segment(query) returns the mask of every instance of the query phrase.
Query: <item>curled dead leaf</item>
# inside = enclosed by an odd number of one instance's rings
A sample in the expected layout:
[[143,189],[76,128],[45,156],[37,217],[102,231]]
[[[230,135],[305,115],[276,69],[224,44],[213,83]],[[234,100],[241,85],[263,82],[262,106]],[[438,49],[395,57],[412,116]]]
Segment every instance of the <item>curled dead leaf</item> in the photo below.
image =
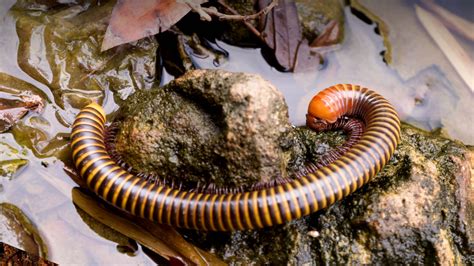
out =
[[310,45],[312,47],[323,47],[333,45],[338,43],[339,41],[340,28],[339,23],[337,20],[331,20],[325,28],[323,33],[316,38]]
[[20,96],[20,99],[14,99],[0,98],[0,133],[5,131],[9,129],[15,122],[19,120],[31,110],[41,112],[43,106],[43,102],[42,98],[36,95],[31,95],[28,94]]
[[[118,0],[113,10],[109,24],[103,40],[101,50],[104,51],[119,45],[141,39],[167,30],[188,13],[191,9],[185,1],[167,0],[145,0],[141,1],[127,0]],[[192,4],[200,4],[208,0],[193,0]]]

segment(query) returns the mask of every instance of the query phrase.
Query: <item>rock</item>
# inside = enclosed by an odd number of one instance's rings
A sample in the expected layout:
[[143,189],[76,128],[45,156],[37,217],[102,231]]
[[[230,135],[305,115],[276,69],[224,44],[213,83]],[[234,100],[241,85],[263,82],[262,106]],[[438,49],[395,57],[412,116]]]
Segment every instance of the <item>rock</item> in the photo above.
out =
[[208,184],[239,186],[264,181],[283,175],[287,175],[289,152],[287,135],[291,128],[288,118],[288,111],[282,95],[275,87],[257,75],[208,70],[198,70],[189,72],[180,78],[159,89],[136,93],[120,111],[124,114],[116,140],[116,150],[133,168],[167,177],[180,177],[181,181],[200,182]]
[[[214,251],[230,264],[247,264],[253,262],[260,264],[305,264],[309,263],[372,264],[392,263],[439,264],[463,264],[472,259],[474,253],[473,228],[474,215],[472,181],[472,148],[442,136],[440,132],[426,132],[408,125],[403,125],[400,145],[387,165],[368,185],[325,210],[284,225],[258,230],[227,233],[207,233],[192,231],[183,231],[188,238],[201,248]],[[121,126],[116,143],[117,150],[137,169],[146,169],[162,176],[183,176],[189,180],[228,186],[250,184],[276,176],[281,171],[285,177],[310,160],[316,160],[334,146],[344,142],[344,136],[337,131],[318,134],[304,127],[294,129],[290,127],[283,97],[274,88],[258,76],[220,71],[199,70],[190,72],[160,89],[136,93],[122,110]]]
[[37,230],[25,214],[17,207],[9,203],[0,203],[0,224],[3,224],[0,228],[0,237],[1,241],[26,251],[31,254],[38,255],[46,259],[48,254],[47,248],[38,231]]
[[[429,264],[468,264],[474,256],[473,234],[474,206],[472,183],[473,161],[473,151],[462,144],[442,137],[437,133],[429,133],[407,125],[402,125],[402,141],[388,165],[368,185],[325,210],[320,211],[308,217],[280,226],[258,230],[225,234],[219,233],[205,234],[185,231],[198,246],[213,250],[231,264],[245,264],[255,261],[259,264],[330,264],[396,264],[400,263]],[[328,134],[320,134],[321,138]]]
[[328,0],[319,1],[307,0],[295,0],[296,5],[300,22],[302,27],[303,35],[310,43],[315,41],[328,31],[331,31],[331,27],[337,27],[337,31],[333,31],[331,38],[325,42],[317,42],[318,46],[326,46],[342,42],[344,38],[344,12],[343,7],[340,1]]
[[0,259],[3,265],[39,265],[46,266],[50,265],[54,266],[58,265],[54,263],[36,255],[31,254],[24,251],[15,247],[9,245],[1,241],[0,246],[0,250],[2,251],[0,254]]
[[35,111],[40,112],[44,104],[42,100],[39,96],[33,95],[23,95],[20,100],[14,100],[0,97],[0,134],[10,129],[16,122],[22,118],[31,110]]

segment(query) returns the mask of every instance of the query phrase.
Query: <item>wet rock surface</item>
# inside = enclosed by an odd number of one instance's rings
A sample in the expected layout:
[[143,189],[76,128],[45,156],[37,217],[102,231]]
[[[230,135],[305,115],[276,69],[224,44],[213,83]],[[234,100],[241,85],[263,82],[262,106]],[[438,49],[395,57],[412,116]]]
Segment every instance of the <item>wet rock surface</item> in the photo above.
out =
[[[460,143],[449,140],[434,133],[425,132],[407,125],[402,126],[402,141],[390,162],[372,182],[348,197],[328,208],[305,218],[280,226],[261,230],[237,232],[228,234],[216,233],[201,234],[194,232],[187,232],[197,245],[214,250],[231,264],[244,264],[256,261],[260,264],[278,264],[285,263],[294,264],[335,263],[348,264],[396,263],[439,264],[467,264],[472,261],[474,252],[473,239],[473,220],[474,216],[472,182],[472,150]],[[325,133],[316,138],[325,138]]]
[[275,87],[257,75],[206,70],[190,71],[182,77],[171,82],[162,88],[140,92],[131,97],[121,112],[124,116],[116,140],[116,150],[133,168],[164,177],[179,177],[178,181],[187,181],[207,183],[214,183],[219,186],[225,185],[236,186],[251,184],[261,181],[267,181],[275,177],[288,175],[287,170],[290,147],[286,138],[291,126],[288,120],[288,111],[282,95]]

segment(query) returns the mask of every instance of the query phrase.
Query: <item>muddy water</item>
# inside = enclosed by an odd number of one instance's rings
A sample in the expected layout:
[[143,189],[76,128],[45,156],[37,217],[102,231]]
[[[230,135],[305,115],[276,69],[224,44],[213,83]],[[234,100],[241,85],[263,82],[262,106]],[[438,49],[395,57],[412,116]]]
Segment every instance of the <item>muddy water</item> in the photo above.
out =
[[[470,144],[474,144],[473,128],[474,110],[471,105],[474,101],[473,95],[454,70],[442,53],[432,41],[415,17],[412,6],[400,4],[396,10],[407,17],[404,21],[411,22],[410,32],[431,45],[432,63],[415,65],[412,61],[403,59],[403,51],[418,49],[422,54],[424,47],[419,47],[419,41],[402,43],[394,49],[394,56],[400,59],[397,66],[386,66],[379,53],[385,49],[381,37],[374,32],[375,25],[369,25],[359,19],[346,9],[346,31],[345,42],[333,51],[326,54],[326,62],[321,71],[295,74],[279,72],[270,67],[261,56],[259,49],[245,49],[231,46],[218,41],[217,45],[230,53],[229,60],[218,68],[230,70],[258,73],[276,85],[284,94],[290,110],[290,117],[295,125],[303,125],[307,103],[316,92],[328,86],[339,83],[356,83],[375,89],[388,98],[394,104],[404,120],[428,129],[443,127],[449,135]],[[86,264],[147,264],[153,262],[140,250],[133,256],[118,252],[116,243],[100,237],[82,221],[71,200],[71,190],[75,185],[63,170],[67,156],[59,160],[55,154],[38,148],[28,148],[26,140],[15,139],[11,132],[0,134],[0,149],[15,149],[19,152],[10,156],[27,159],[29,164],[11,179],[0,178],[0,202],[10,202],[22,209],[38,228],[50,250],[50,259],[61,264],[77,263]],[[26,126],[19,129],[38,128],[43,132],[42,146],[53,145],[49,150],[67,151],[68,124],[74,119],[77,109],[59,107],[50,88],[30,76],[20,69],[17,58],[19,41],[14,17],[7,12],[15,1],[3,1],[0,5],[0,71],[32,84],[44,93],[47,103],[44,111],[40,114],[30,114],[21,121]],[[105,90],[104,103],[109,114],[117,108],[112,90]],[[196,64],[203,68],[215,68],[211,59],[193,58]],[[462,40],[463,45],[473,55],[472,43]],[[164,72],[162,84],[172,78]],[[394,34],[400,36],[409,33],[401,31]],[[33,47],[39,52],[43,51],[43,47]],[[38,56],[37,64],[45,64]],[[399,24],[398,29],[408,28]]]

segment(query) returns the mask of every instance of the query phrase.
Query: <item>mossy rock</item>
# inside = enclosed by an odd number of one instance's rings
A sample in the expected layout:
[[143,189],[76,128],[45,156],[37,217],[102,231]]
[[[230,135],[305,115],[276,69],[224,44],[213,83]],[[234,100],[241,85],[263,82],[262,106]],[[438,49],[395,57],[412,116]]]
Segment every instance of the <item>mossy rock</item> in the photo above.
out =
[[115,143],[116,149],[123,159],[135,169],[162,177],[171,178],[178,182],[191,183],[213,183],[219,186],[236,186],[247,185],[287,175],[288,160],[291,146],[286,138],[291,128],[288,118],[288,111],[282,95],[275,87],[257,75],[208,70],[191,71],[161,88],[136,93],[120,111],[123,116]]
[[[229,233],[202,233],[190,231],[184,232],[199,246],[216,252],[232,265],[238,265],[257,262],[259,264],[293,264],[297,265],[330,264],[402,264],[406,263],[423,264],[469,264],[474,255],[474,207],[472,186],[473,158],[472,149],[459,142],[453,141],[434,133],[426,132],[405,124],[402,128],[402,140],[388,164],[371,182],[351,195],[326,209],[304,218],[279,226],[258,230]],[[319,139],[320,143],[334,133],[326,133],[316,136],[310,133],[308,140]],[[312,152],[318,151],[318,147],[330,146],[328,144],[316,145]],[[310,130],[301,127],[302,132]]]

